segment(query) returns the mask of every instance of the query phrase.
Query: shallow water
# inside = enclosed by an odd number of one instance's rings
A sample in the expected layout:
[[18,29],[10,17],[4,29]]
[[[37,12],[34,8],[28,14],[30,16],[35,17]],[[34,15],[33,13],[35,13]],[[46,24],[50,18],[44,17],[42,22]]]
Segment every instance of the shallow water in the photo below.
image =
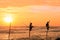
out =
[[[24,39],[29,40],[29,30],[28,28],[16,28],[18,29],[13,29],[11,30],[10,39],[19,40],[23,40]],[[38,27],[34,27],[36,28],[33,28],[31,32],[31,37],[30,35],[31,39],[30,40],[36,40],[34,39],[38,40],[42,40],[42,39],[46,40],[46,30],[47,32],[46,28],[42,27],[43,28]],[[60,27],[58,28],[57,28],[53,27],[55,28],[50,28],[49,32],[48,33],[47,37],[48,35],[47,39],[48,37],[48,40],[54,40],[58,37],[60,37]],[[5,40],[6,39],[7,40],[8,38],[8,34],[9,36],[8,31],[8,29],[5,33],[4,31],[4,29],[2,33],[0,33],[0,40]]]

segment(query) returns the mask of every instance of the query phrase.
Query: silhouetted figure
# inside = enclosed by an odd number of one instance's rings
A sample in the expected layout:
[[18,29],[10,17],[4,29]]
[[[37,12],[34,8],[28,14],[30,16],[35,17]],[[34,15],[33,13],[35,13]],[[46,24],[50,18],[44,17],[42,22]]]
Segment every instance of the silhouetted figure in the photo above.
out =
[[60,40],[60,38],[55,39],[58,40]]
[[47,37],[48,39],[48,35],[49,25],[49,21],[47,21],[46,26],[47,29],[46,34],[46,40],[48,40]]
[[49,20],[46,24],[46,27],[48,31],[49,29]]
[[33,27],[31,22],[29,26],[29,31],[31,31]]
[[29,40],[30,38],[30,33],[31,35],[30,31],[32,31],[33,25],[32,27],[32,23],[30,23],[29,28]]

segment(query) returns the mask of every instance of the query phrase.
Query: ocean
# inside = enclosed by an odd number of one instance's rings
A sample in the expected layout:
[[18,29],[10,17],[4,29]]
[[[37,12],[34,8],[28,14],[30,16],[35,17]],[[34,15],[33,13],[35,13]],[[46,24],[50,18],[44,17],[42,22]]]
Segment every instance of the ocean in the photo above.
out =
[[[60,38],[60,27],[55,26],[57,27],[50,27],[49,32],[48,30],[48,34],[46,28],[45,27],[41,27],[35,26],[37,27],[33,27],[32,31],[30,31],[30,39],[29,36],[29,28],[28,27],[24,27],[11,29],[10,35],[10,39],[13,40],[46,40],[46,33],[47,35],[47,39],[50,40],[56,40],[56,38]],[[3,29],[1,30],[0,31],[0,40],[8,40],[9,32],[9,30],[5,30]]]

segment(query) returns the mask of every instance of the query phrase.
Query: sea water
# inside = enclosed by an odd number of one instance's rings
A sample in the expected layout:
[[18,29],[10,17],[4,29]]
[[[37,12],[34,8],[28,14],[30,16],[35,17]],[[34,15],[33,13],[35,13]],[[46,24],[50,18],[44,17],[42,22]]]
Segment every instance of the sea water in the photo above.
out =
[[[43,40],[42,39],[46,40],[46,34],[48,39],[49,40],[54,40],[59,37],[60,37],[60,27],[50,27],[49,31],[48,29],[48,34],[46,28],[44,27],[35,27],[31,30],[33,31],[30,31],[30,38],[34,40],[38,40],[36,39],[41,40],[39,39]],[[21,27],[17,28],[11,29],[10,35],[10,39],[19,40],[21,40],[25,38],[28,40],[29,38],[29,29],[30,28],[26,27],[19,28]],[[9,32],[9,30],[6,30],[5,32],[4,28],[2,32],[0,29],[0,40],[8,40]]]

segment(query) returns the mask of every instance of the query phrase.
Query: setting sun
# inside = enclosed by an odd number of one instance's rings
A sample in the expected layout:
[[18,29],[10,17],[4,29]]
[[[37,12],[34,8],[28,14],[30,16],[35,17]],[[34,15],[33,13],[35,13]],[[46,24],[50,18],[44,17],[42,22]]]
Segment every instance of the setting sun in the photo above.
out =
[[7,15],[4,19],[4,21],[10,23],[8,22],[12,22],[12,17],[9,15]]

